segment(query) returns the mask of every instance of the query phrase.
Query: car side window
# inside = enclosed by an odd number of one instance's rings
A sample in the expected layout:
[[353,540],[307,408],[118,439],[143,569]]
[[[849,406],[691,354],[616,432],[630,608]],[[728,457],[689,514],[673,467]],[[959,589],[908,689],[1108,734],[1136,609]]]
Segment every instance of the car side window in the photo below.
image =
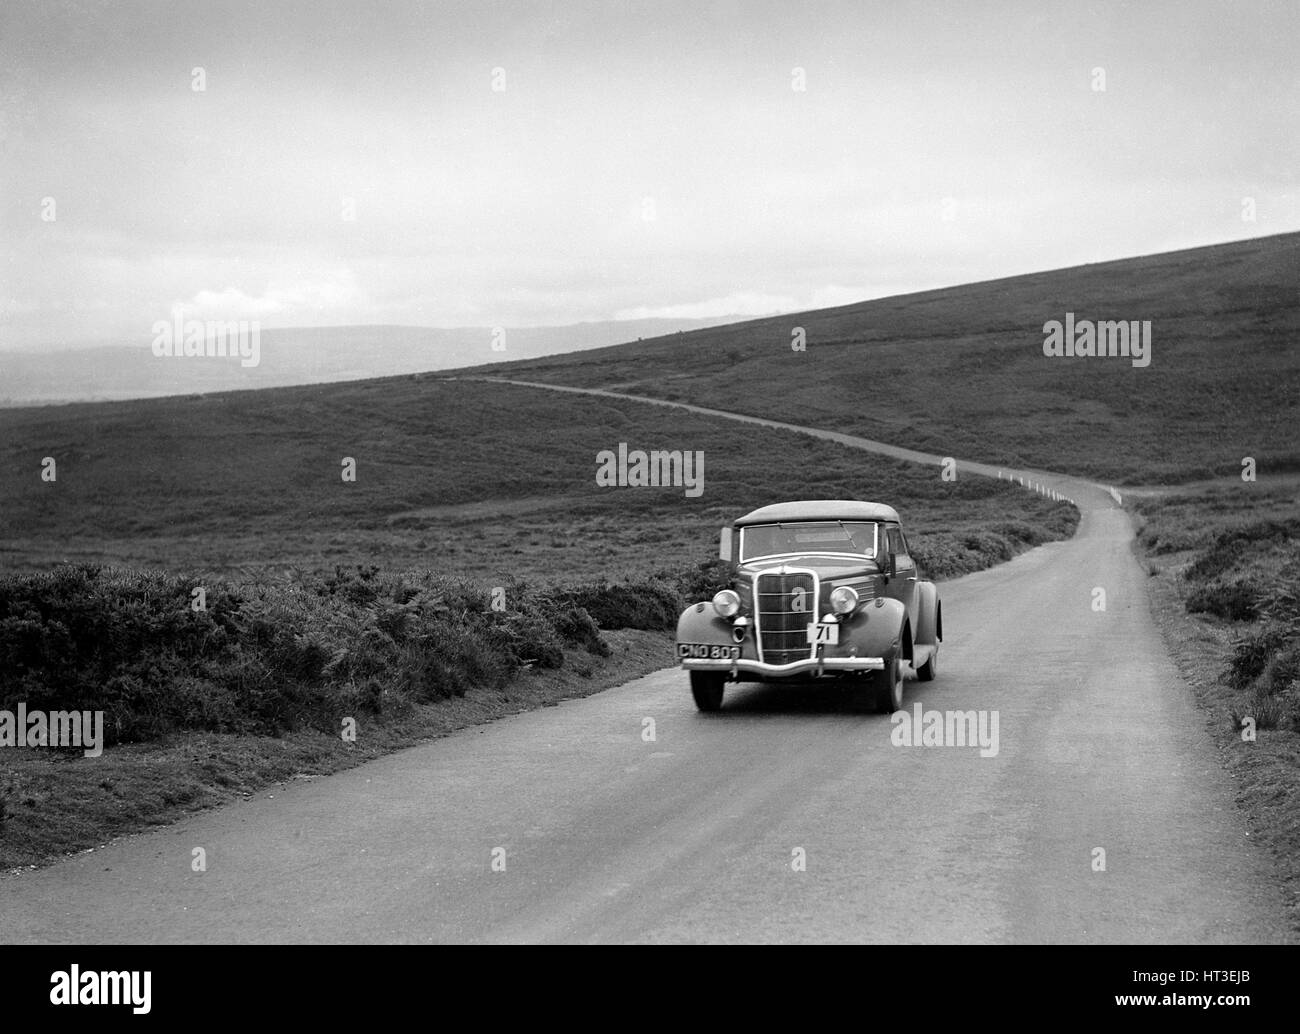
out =
[[888,533],[889,537],[889,550],[901,557],[907,556],[907,549],[900,530],[896,528],[890,528]]

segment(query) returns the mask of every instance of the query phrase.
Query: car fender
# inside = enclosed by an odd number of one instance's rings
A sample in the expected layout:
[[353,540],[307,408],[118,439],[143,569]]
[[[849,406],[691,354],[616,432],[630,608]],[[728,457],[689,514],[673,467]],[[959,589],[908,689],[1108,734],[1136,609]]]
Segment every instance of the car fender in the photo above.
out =
[[859,656],[883,657],[888,658],[899,643],[904,659],[911,659],[911,638],[902,636],[907,623],[906,607],[902,602],[892,598],[878,598],[860,607],[844,624],[846,633],[842,635],[839,653],[847,653],[846,647],[853,649]]
[[690,607],[680,615],[677,625],[676,642],[715,645],[734,645],[731,622],[718,616],[715,610],[708,603],[700,603]]
[[928,581],[918,583],[918,620],[914,638],[917,644],[934,645],[942,641],[942,618],[941,605],[935,584]]

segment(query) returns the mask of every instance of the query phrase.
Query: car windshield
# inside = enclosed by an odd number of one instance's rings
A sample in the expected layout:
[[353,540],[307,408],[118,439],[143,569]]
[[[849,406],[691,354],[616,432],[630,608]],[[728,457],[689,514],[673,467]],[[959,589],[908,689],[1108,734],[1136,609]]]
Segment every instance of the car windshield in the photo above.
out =
[[877,548],[877,524],[873,522],[795,522],[745,527],[741,529],[741,561],[785,554],[816,553],[851,554],[875,558]]

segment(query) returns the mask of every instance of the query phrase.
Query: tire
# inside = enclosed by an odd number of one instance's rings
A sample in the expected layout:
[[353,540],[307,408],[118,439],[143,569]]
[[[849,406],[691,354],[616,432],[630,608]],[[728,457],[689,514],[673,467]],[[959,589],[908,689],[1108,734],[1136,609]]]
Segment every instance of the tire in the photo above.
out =
[[720,710],[725,690],[725,674],[718,672],[707,672],[693,671],[689,673],[693,698],[699,711],[711,713]]
[[875,705],[878,713],[891,714],[901,709],[904,688],[902,663],[900,655],[897,651],[886,661],[885,669],[875,673]]
[[937,657],[939,649],[938,643],[935,643],[930,657],[925,664],[916,669],[918,681],[927,682],[934,680],[937,670]]

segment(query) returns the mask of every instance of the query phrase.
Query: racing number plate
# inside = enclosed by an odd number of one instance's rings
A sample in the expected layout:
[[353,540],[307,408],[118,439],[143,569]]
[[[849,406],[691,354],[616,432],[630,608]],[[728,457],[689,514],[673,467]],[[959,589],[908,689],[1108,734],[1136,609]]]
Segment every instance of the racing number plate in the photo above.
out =
[[678,648],[679,659],[723,659],[730,660],[737,659],[742,655],[740,646],[679,643]]
[[810,645],[838,645],[839,637],[839,623],[811,622],[807,627],[807,640]]

